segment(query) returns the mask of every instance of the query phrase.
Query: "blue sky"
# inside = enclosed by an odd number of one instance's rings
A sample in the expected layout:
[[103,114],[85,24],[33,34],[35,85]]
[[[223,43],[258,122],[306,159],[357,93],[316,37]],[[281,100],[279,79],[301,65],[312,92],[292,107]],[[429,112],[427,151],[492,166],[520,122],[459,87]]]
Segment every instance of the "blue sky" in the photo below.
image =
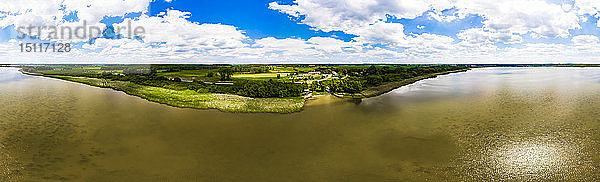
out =
[[[157,1],[150,3],[149,15],[155,15],[167,9],[175,9],[188,12],[192,12],[192,16],[189,20],[194,22],[233,25],[244,31],[251,39],[257,39],[269,37],[282,38],[286,38],[295,37],[304,39],[308,39],[312,37],[329,37],[334,35],[343,40],[349,41],[353,36],[339,31],[327,32],[311,30],[311,27],[297,22],[286,15],[270,9],[268,4],[273,0],[254,0],[250,1],[238,0],[225,1],[189,0],[177,0],[170,3],[162,1]],[[291,4],[291,1],[276,1],[287,4]]]
[[[600,47],[598,38],[600,31],[598,20],[600,4],[592,0],[508,0],[495,2],[486,0],[378,0],[364,1],[342,0],[245,0],[216,1],[170,0],[105,0],[101,1],[57,0],[33,0],[29,3],[16,3],[9,1],[10,6],[0,7],[0,60],[10,63],[272,63],[575,63],[596,63],[599,57]],[[76,28],[84,23],[89,26],[112,30],[130,25],[146,30],[139,36],[132,37],[122,34],[118,37],[90,36],[80,39],[60,39],[37,36],[33,39],[17,39],[19,35],[27,33],[17,31],[18,27],[29,26],[42,27],[51,26]],[[20,51],[19,43],[68,42],[74,45],[74,51],[67,53],[47,53],[33,54]],[[49,32],[39,32],[45,35]]]

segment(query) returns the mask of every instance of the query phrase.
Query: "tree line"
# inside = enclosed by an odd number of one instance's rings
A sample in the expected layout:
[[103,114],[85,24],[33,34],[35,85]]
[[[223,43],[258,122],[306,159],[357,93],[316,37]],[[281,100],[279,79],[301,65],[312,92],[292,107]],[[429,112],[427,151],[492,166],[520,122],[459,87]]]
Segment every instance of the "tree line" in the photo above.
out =
[[166,88],[176,90],[192,90],[201,93],[213,93],[232,94],[256,98],[275,98],[298,97],[304,95],[304,91],[308,86],[305,84],[296,84],[291,82],[287,82],[270,80],[237,80],[233,81],[233,85],[225,85],[211,84],[198,81],[190,82],[182,82],[179,80],[171,80],[165,77],[154,74],[123,74],[123,75],[108,73],[101,74],[70,74],[67,76],[86,77],[104,79],[119,81],[126,81],[141,85]]

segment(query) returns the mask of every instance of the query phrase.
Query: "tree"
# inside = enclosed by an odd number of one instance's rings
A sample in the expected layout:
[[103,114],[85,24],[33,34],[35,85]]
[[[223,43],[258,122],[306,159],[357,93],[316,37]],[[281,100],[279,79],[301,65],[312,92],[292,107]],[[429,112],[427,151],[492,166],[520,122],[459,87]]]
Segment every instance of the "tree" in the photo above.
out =
[[221,80],[229,80],[233,74],[234,72],[232,68],[220,68],[218,71],[219,74],[221,78]]
[[371,65],[370,67],[366,69],[366,73],[370,75],[374,75],[378,74],[378,70],[375,66]]
[[345,83],[343,85],[345,93],[346,92],[352,94],[358,93],[362,91],[363,90],[363,86],[361,82],[361,81],[353,79],[352,79],[345,80]]
[[372,86],[376,86],[381,84],[385,81],[384,80],[381,76],[375,75],[369,75],[371,76],[366,76],[364,79],[368,85]]

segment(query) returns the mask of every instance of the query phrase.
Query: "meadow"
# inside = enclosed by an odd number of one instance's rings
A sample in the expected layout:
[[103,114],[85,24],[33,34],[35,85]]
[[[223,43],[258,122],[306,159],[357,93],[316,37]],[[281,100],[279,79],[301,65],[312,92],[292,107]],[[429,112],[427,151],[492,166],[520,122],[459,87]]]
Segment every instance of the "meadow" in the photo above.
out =
[[269,113],[287,113],[298,112],[302,110],[304,105],[304,99],[300,97],[296,98],[254,98],[225,94],[203,93],[198,93],[194,91],[188,90],[181,91],[135,84],[130,82],[91,78],[54,75],[45,75],[49,77],[80,83],[103,88],[110,88],[116,90],[125,92],[127,94],[137,96],[147,100],[181,108],[212,109],[217,109],[221,111],[231,112],[250,113],[262,112]]

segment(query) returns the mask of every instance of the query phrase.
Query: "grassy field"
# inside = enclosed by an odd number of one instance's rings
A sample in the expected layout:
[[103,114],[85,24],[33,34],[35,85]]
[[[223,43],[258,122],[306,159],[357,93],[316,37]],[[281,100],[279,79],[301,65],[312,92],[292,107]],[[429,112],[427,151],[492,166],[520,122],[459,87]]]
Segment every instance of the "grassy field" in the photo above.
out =
[[257,113],[261,112],[268,113],[289,113],[298,112],[302,110],[304,106],[304,98],[251,98],[234,95],[220,94],[213,94],[211,93],[203,94],[188,90],[184,91],[179,91],[162,88],[138,85],[133,83],[120,81],[115,81],[92,78],[49,75],[46,76],[50,77],[105,88],[109,88],[120,91],[152,101],[172,106],[186,108],[209,109],[216,109],[229,112],[250,113]]

